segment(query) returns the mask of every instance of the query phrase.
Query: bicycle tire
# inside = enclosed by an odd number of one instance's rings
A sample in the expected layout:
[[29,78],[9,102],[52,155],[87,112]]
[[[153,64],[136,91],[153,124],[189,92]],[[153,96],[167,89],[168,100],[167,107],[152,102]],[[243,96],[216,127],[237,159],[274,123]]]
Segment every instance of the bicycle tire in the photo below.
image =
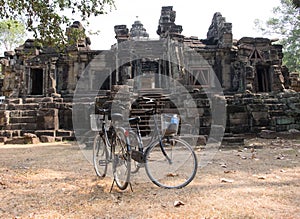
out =
[[131,158],[130,154],[127,150],[127,143],[125,134],[123,129],[118,129],[120,130],[117,130],[114,138],[112,143],[113,151],[113,174],[116,184],[120,190],[125,190],[127,187],[130,181],[131,163]]
[[173,138],[163,137],[162,142],[165,151],[171,162],[168,161],[166,157],[163,153],[161,149],[159,140],[155,141],[146,151],[146,161],[145,166],[146,172],[151,181],[156,185],[163,188],[170,189],[179,189],[184,187],[188,185],[194,178],[196,174],[198,164],[196,155],[194,151],[190,145],[185,141],[178,138],[171,137]]
[[106,176],[108,163],[108,153],[106,145],[104,141],[100,135],[98,134],[97,134],[94,139],[93,146],[93,164],[96,175],[102,178],[103,178]]

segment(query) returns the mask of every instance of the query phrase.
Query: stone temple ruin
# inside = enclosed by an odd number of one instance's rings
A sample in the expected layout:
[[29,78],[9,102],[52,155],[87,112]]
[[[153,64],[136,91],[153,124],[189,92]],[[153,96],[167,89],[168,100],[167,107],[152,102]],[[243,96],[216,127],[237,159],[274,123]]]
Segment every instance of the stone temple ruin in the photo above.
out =
[[[22,45],[13,51],[7,51],[1,59],[3,77],[0,82],[1,94],[5,100],[0,106],[0,130],[1,141],[9,141],[17,137],[35,134],[43,141],[68,140],[74,140],[73,123],[72,119],[73,97],[77,83],[83,71],[94,58],[98,56],[98,63],[90,65],[85,85],[87,91],[83,97],[83,108],[96,99],[89,99],[89,92],[98,92],[96,103],[102,105],[111,101],[116,90],[123,86],[134,87],[134,94],[130,97],[136,99],[136,105],[132,106],[131,115],[140,115],[140,110],[146,104],[138,98],[146,93],[151,96],[157,98],[161,101],[161,109],[172,111],[176,110],[165,97],[169,89],[161,89],[161,84],[165,83],[161,75],[171,76],[185,85],[190,93],[196,101],[200,117],[192,115],[180,115],[200,126],[199,132],[186,134],[207,136],[210,130],[211,120],[211,110],[207,97],[201,88],[212,86],[211,75],[213,70],[219,80],[226,98],[227,111],[224,143],[242,143],[244,134],[258,134],[274,137],[274,133],[284,131],[300,129],[300,100],[299,96],[300,84],[298,74],[290,72],[282,63],[283,54],[281,45],[277,44],[275,39],[244,37],[238,40],[233,40],[232,25],[218,12],[214,14],[205,39],[200,39],[194,36],[189,37],[182,35],[182,26],[175,24],[176,13],[171,6],[162,8],[157,31],[160,39],[152,40],[141,22],[136,20],[129,31],[126,25],[118,25],[114,27],[117,43],[111,47],[111,51],[91,50],[89,37],[82,37],[78,38],[66,48],[64,53],[59,53],[49,47],[38,47],[33,40],[29,39]],[[175,63],[184,63],[201,79],[201,83],[185,71],[183,67],[159,58],[161,53],[166,57],[172,54],[177,59]],[[194,60],[184,53],[184,47],[188,47],[200,54],[207,62],[207,66],[198,66],[199,60]],[[108,71],[110,75],[101,86],[100,91],[96,79]],[[75,22],[66,30],[69,32],[76,28],[84,30],[80,22]],[[160,44],[163,39],[167,39],[172,42],[167,50]],[[87,124],[82,124],[83,129],[89,127],[89,114],[85,109],[83,116],[87,117]],[[133,85],[129,82],[135,77],[141,75],[140,82]],[[141,54],[145,53],[146,58],[136,59],[135,53]],[[130,42],[130,48],[118,46],[125,42]],[[123,52],[130,50],[130,57]],[[150,45],[157,49],[146,48]],[[147,132],[146,124],[143,132]],[[127,63],[121,66],[117,63]]]

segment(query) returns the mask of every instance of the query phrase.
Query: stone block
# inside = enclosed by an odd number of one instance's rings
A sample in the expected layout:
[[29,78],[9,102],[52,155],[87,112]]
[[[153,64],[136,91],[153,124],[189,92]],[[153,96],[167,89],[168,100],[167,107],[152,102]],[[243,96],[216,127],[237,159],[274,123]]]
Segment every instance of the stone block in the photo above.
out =
[[234,113],[246,112],[246,107],[244,106],[230,105],[228,105],[227,108],[227,113],[231,114]]
[[9,111],[4,110],[0,110],[0,126],[4,126],[8,124],[9,120]]
[[237,134],[248,133],[250,130],[250,126],[247,124],[241,124],[237,125],[233,125],[235,126],[226,127],[227,130],[228,127],[228,132],[229,131],[232,133]]
[[69,130],[57,130],[56,132],[56,136],[60,137],[67,136],[74,136],[74,132]]
[[35,123],[13,123],[15,124],[10,124],[6,125],[6,129],[9,130],[22,130],[26,131],[27,130],[36,130],[37,124]]
[[58,113],[58,109],[39,109],[37,115],[37,129],[42,130],[57,130],[59,127]]
[[268,112],[251,112],[252,117],[253,121],[253,125],[258,126],[265,126],[269,124],[270,123],[270,119],[269,114]]
[[0,142],[3,143],[7,141],[7,137],[1,136],[0,137]]
[[291,117],[277,117],[276,120],[276,125],[286,125],[293,124],[295,121],[295,119]]
[[7,110],[8,108],[8,104],[0,104],[0,110]]
[[234,126],[239,125],[248,124],[249,122],[248,114],[245,112],[236,112],[238,113],[233,113],[229,114],[228,123],[229,121],[230,126]]
[[22,104],[23,103],[22,98],[9,98],[7,99],[9,104]]
[[43,135],[39,137],[41,142],[46,143],[52,143],[56,141],[56,138],[52,136],[49,136]]
[[37,113],[37,111],[35,110],[15,110],[11,111],[8,112],[10,112],[9,116],[12,117],[31,117],[29,116],[33,117],[36,117]]
[[70,108],[67,108],[59,110],[59,126],[60,124],[59,128],[61,129],[65,129],[70,130],[73,128],[72,115],[72,109]]
[[40,102],[39,104],[40,108],[59,108],[59,107],[58,103],[54,102]]
[[222,145],[225,146],[223,145],[230,146],[243,146],[244,144],[244,138],[239,136],[226,136],[228,137],[224,137],[222,141]]
[[275,139],[277,136],[275,131],[269,130],[262,130],[260,134],[261,139],[262,138],[269,139]]
[[14,117],[10,118],[10,123],[13,123],[11,124],[16,123],[36,123],[36,117]]
[[9,139],[3,143],[6,144],[35,144],[40,143],[39,138],[33,134],[29,134],[19,137],[14,137],[11,139]]
[[12,104],[8,105],[8,109],[11,110],[37,110],[39,108],[39,104],[37,103],[28,103],[26,104]]
[[35,134],[39,137],[43,135],[47,136],[51,136],[55,137],[56,135],[56,131],[54,130],[37,130],[36,129]]
[[287,131],[289,129],[289,125],[276,125],[275,130],[277,131],[275,132],[280,132]]

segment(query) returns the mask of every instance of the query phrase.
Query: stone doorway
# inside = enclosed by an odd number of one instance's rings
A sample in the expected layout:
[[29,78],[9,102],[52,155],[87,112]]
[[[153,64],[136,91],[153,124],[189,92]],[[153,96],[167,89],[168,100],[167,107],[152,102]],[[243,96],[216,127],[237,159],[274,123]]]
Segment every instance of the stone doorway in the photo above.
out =
[[259,65],[256,66],[257,84],[257,91],[260,92],[271,92],[271,83],[270,70],[269,66]]
[[43,69],[35,68],[33,69],[31,69],[31,95],[43,95]]

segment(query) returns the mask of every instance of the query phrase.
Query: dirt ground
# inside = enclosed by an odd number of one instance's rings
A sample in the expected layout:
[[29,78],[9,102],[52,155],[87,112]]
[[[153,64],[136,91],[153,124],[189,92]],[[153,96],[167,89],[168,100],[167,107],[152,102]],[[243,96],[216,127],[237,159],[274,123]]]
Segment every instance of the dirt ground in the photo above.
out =
[[0,145],[0,218],[294,218],[300,218],[300,140],[275,139],[269,140],[255,138],[246,140],[246,146],[219,150],[213,159],[204,167],[199,169],[195,179],[187,187],[177,190],[168,190],[159,188],[150,182],[132,182],[133,192],[129,189],[121,191],[114,187],[111,193],[109,191],[113,180],[109,177],[101,180],[96,177],[92,165],[88,162],[76,143],[66,143],[27,145]]

